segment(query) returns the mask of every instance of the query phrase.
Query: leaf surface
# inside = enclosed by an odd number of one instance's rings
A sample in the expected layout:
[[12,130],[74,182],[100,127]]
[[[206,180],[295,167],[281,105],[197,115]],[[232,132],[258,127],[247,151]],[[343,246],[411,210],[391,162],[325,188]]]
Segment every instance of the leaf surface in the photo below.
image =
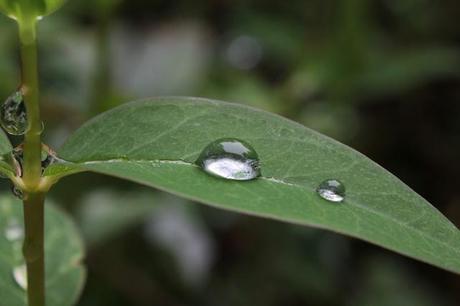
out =
[[3,155],[8,153],[12,151],[12,146],[8,138],[2,129],[0,129],[0,155]]
[[[45,214],[46,222],[45,227],[46,281],[47,306],[69,306],[74,305],[82,289],[85,277],[85,271],[81,264],[83,253],[83,247],[78,233],[74,225],[67,215],[50,203],[46,203]],[[14,269],[25,265],[22,254],[23,232],[23,221],[22,202],[9,196],[1,196],[0,202],[0,306],[27,306],[27,293],[16,281],[14,275]],[[25,275],[19,273],[20,280]]]
[[10,176],[14,175],[14,171],[8,160],[9,159],[5,156],[13,150],[12,146],[8,138],[2,129],[0,129],[0,174],[7,175],[5,176]]
[[[460,234],[458,229],[429,203],[394,176],[366,157],[352,149],[312,130],[279,116],[239,105],[203,99],[171,97],[129,103],[98,116],[83,126],[65,143],[57,154],[72,166],[61,167],[70,173],[76,169],[93,171],[126,179],[157,188],[216,207],[258,216],[326,229],[358,238],[454,272],[460,273]],[[194,162],[204,147],[214,140],[229,137],[238,138],[251,144],[259,154],[262,174],[257,180],[242,182],[228,181],[206,175]],[[331,178],[341,180],[346,185],[346,199],[340,204],[328,202],[317,195],[316,188],[323,180]]]

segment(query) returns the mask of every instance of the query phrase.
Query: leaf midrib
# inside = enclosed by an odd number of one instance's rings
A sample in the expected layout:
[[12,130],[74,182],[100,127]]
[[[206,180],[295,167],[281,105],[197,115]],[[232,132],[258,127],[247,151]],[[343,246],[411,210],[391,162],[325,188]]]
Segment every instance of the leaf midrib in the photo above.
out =
[[[460,256],[460,250],[459,250],[448,243],[426,234],[427,233],[400,221],[390,215],[385,214],[362,203],[358,200],[355,199],[351,202],[347,202],[347,203],[357,208],[373,214],[388,220],[390,220],[402,227],[410,230],[425,238],[437,243],[453,251]],[[85,165],[105,163],[149,163],[172,164],[188,166],[198,168],[198,166],[193,163],[181,160],[167,160],[163,159],[147,160],[140,159],[132,160],[134,159],[112,158],[114,159],[96,160],[74,163],[77,165]],[[261,176],[259,179],[263,179],[275,183],[308,190],[312,193],[317,193],[314,189],[307,186],[290,183],[278,178]],[[315,223],[309,223],[309,224],[319,228],[324,228],[323,225]],[[415,220],[411,220],[412,223]],[[365,238],[360,238],[365,240]]]

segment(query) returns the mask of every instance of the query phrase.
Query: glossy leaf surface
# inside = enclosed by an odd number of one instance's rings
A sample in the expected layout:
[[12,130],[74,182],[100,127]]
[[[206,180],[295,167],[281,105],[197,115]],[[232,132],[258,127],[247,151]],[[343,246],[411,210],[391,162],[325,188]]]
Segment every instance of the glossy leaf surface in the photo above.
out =
[[[358,152],[329,138],[282,117],[236,104],[201,99],[172,97],[155,99],[125,104],[93,119],[77,131],[58,152],[59,156],[74,165],[62,167],[61,176],[76,169],[93,171],[123,178],[161,189],[200,202],[228,210],[326,229],[359,238],[451,271],[460,272],[460,231],[434,207],[394,176]],[[244,182],[229,181],[209,176],[194,163],[203,148],[216,139],[226,137],[241,139],[250,144],[259,154],[262,177],[255,180]],[[337,179],[346,186],[345,200],[340,204],[329,202],[318,196],[316,189],[325,179]],[[54,174],[59,173],[59,168],[55,168]]]

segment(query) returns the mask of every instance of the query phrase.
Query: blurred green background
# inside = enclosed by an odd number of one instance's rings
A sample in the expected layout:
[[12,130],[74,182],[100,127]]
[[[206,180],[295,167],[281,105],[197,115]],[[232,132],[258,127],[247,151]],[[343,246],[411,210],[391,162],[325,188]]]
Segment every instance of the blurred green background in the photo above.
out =
[[[40,59],[42,104],[46,143],[56,148],[85,120],[124,102],[150,96],[171,95],[200,96],[247,104],[283,115],[350,145],[387,168],[432,203],[459,227],[460,220],[459,172],[460,134],[460,5],[457,0],[330,0],[254,1],[232,0],[195,1],[125,0],[69,0],[62,10],[40,22]],[[368,244],[331,233],[216,210],[130,183],[97,175],[82,174],[64,179],[49,195],[74,215],[87,243],[88,281],[78,306],[198,305],[202,306],[387,305],[455,305],[460,299],[460,277]],[[0,20],[0,97],[7,97],[19,84],[18,42],[14,23],[3,16]],[[6,192],[9,188],[4,181],[1,188]]]

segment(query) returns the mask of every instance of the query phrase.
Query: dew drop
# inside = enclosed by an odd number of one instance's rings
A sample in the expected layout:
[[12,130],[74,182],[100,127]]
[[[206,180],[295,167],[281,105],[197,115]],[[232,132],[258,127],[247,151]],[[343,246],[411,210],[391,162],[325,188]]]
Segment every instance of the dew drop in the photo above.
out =
[[12,135],[22,135],[26,132],[27,126],[27,118],[25,105],[22,92],[21,91],[17,91],[9,96],[5,101],[0,107],[0,123],[5,131]]
[[50,148],[46,145],[42,144],[42,154],[41,159],[42,175],[46,168],[52,164],[56,163],[60,160],[57,157],[55,152]]
[[215,141],[206,146],[203,150],[196,162],[205,172],[214,176],[231,180],[238,180],[242,181],[256,179],[260,174],[259,159],[255,150],[247,142],[232,138],[223,138]]
[[329,179],[322,182],[317,189],[317,193],[324,199],[329,201],[339,203],[343,201],[345,197],[345,187],[343,183],[335,179]]
[[[42,174],[48,166],[59,161],[59,159],[54,151],[46,145],[42,143],[41,158],[41,164]],[[19,145],[13,149],[13,158],[16,170],[18,176],[22,177],[22,169],[24,161],[23,145]]]
[[22,190],[17,187],[13,185],[11,188],[11,190],[14,196],[21,200],[24,199],[24,195],[22,191]]
[[7,240],[11,242],[17,241],[23,239],[24,235],[24,230],[23,228],[16,219],[11,219],[8,223],[6,228],[5,229],[4,234]]
[[12,274],[15,281],[22,289],[27,290],[27,270],[26,265],[22,264],[13,268]]

